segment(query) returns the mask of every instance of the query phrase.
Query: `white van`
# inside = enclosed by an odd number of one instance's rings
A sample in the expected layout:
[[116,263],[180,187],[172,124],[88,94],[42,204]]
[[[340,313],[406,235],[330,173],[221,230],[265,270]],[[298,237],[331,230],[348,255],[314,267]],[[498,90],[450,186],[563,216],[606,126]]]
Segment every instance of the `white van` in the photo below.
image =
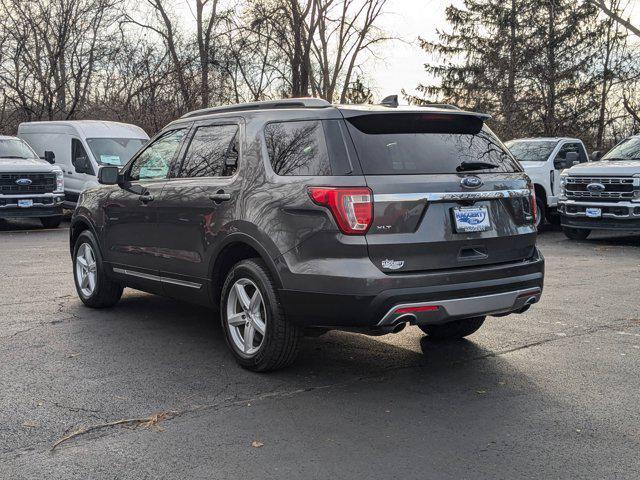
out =
[[149,136],[140,128],[134,125],[107,121],[80,120],[76,121],[61,121],[27,122],[19,125],[18,136],[29,144],[40,157],[46,157],[45,152],[52,152],[55,157],[55,164],[61,168],[64,174],[65,207],[74,208],[80,193],[87,188],[98,185],[96,174],[100,165],[109,165],[122,166],[149,140]]

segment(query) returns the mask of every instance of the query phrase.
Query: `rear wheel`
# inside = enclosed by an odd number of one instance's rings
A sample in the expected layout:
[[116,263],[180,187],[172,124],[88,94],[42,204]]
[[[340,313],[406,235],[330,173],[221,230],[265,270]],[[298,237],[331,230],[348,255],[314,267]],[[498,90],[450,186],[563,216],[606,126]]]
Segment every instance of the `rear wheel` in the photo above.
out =
[[485,316],[479,316],[470,318],[452,321],[444,324],[432,325],[418,325],[421,330],[431,339],[436,340],[449,340],[460,339],[476,332],[483,324],[486,318]]
[[563,232],[568,239],[575,240],[585,240],[590,234],[592,230],[586,229],[580,229],[569,227],[562,227]]
[[248,259],[240,262],[233,267],[227,276],[222,289],[220,313],[226,340],[236,360],[241,366],[250,370],[262,372],[282,368],[292,363],[296,358],[301,331],[300,327],[290,322],[286,318],[276,290],[275,284],[265,264],[260,259]]
[[84,231],[79,236],[75,244],[73,258],[74,278],[77,292],[82,302],[86,305],[93,308],[102,308],[114,306],[120,299],[123,291],[123,287],[109,278],[105,273],[105,267],[96,241],[91,231]]
[[57,228],[60,224],[62,220],[62,216],[60,215],[61,216],[45,217],[41,217],[40,220],[41,224],[46,228]]

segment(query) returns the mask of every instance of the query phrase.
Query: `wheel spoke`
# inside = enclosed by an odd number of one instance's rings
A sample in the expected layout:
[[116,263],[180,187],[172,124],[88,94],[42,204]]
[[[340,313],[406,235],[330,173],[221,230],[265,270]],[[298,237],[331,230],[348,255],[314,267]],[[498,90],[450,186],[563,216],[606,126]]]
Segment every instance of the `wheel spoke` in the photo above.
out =
[[88,287],[91,292],[95,289],[96,281],[95,274],[91,272],[89,272],[87,273],[88,281]]
[[251,349],[253,349],[255,330],[252,324],[250,323],[246,325],[244,332],[244,352],[249,353]]
[[83,288],[87,288],[89,284],[88,279],[88,274],[85,272],[84,271],[81,275],[81,287]]
[[85,245],[85,256],[88,264],[95,263],[95,260],[92,249],[86,244]]
[[246,291],[244,285],[237,283],[234,285],[237,297],[244,311],[249,311],[251,301]]
[[255,315],[259,314],[261,305],[262,303],[262,298],[260,292],[256,289],[250,301],[249,308],[249,312],[251,315]]
[[227,321],[229,325],[234,326],[232,327],[237,327],[245,324],[246,322],[245,318],[243,318],[244,313],[237,313],[228,317]]
[[77,258],[77,262],[84,267],[87,267],[88,264],[86,259],[82,256],[78,255]]
[[251,318],[251,324],[255,330],[263,336],[265,335],[266,330],[266,326],[264,322],[258,317],[254,315]]

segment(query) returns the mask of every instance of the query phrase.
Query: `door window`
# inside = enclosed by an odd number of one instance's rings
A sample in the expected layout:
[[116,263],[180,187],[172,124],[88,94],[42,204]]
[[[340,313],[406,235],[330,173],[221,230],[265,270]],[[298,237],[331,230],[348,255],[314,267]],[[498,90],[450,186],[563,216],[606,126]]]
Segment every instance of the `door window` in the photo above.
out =
[[587,162],[588,158],[586,152],[580,143],[575,143],[571,142],[569,143],[565,143],[561,148],[557,155],[557,159],[566,159],[566,154],[569,152],[574,152],[578,153],[578,161],[581,163]]
[[237,169],[239,150],[238,146],[239,132],[239,125],[211,125],[198,127],[194,134],[187,151],[178,176],[182,178],[213,177],[229,177],[234,175]]
[[72,163],[77,173],[83,173],[91,175],[95,175],[87,154],[85,149],[80,140],[74,138],[72,141]]
[[129,180],[139,180],[162,179],[167,178],[171,163],[179,150],[182,140],[186,132],[185,129],[168,131],[152,143],[134,160],[129,172]]

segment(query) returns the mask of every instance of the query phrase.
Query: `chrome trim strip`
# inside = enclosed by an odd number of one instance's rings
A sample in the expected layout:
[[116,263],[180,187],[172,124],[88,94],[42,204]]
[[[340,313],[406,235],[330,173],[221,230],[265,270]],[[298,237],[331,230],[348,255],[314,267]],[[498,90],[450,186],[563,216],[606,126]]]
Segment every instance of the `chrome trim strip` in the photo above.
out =
[[203,285],[197,283],[185,281],[173,278],[163,277],[151,274],[119,268],[115,267],[112,272],[127,275],[137,277],[159,282],[172,284],[196,289],[200,289]]
[[483,200],[509,198],[523,197],[527,197],[531,194],[529,189],[517,189],[513,190],[479,191],[469,192],[443,192],[421,193],[374,194],[374,202],[416,202],[425,200],[429,202],[444,202],[474,200]]
[[[538,302],[543,290],[538,287],[482,296],[470,297],[437,301],[422,302],[394,305],[383,317],[377,326],[390,326],[396,324],[398,320],[404,317],[411,317],[415,320],[420,316],[433,319],[435,323],[441,323],[448,319],[464,318],[479,315],[483,315],[505,313],[517,310],[528,304]],[[420,307],[423,306],[440,306],[440,311],[434,312],[395,314],[397,310],[403,308]],[[530,297],[535,297],[535,302],[529,302]]]

